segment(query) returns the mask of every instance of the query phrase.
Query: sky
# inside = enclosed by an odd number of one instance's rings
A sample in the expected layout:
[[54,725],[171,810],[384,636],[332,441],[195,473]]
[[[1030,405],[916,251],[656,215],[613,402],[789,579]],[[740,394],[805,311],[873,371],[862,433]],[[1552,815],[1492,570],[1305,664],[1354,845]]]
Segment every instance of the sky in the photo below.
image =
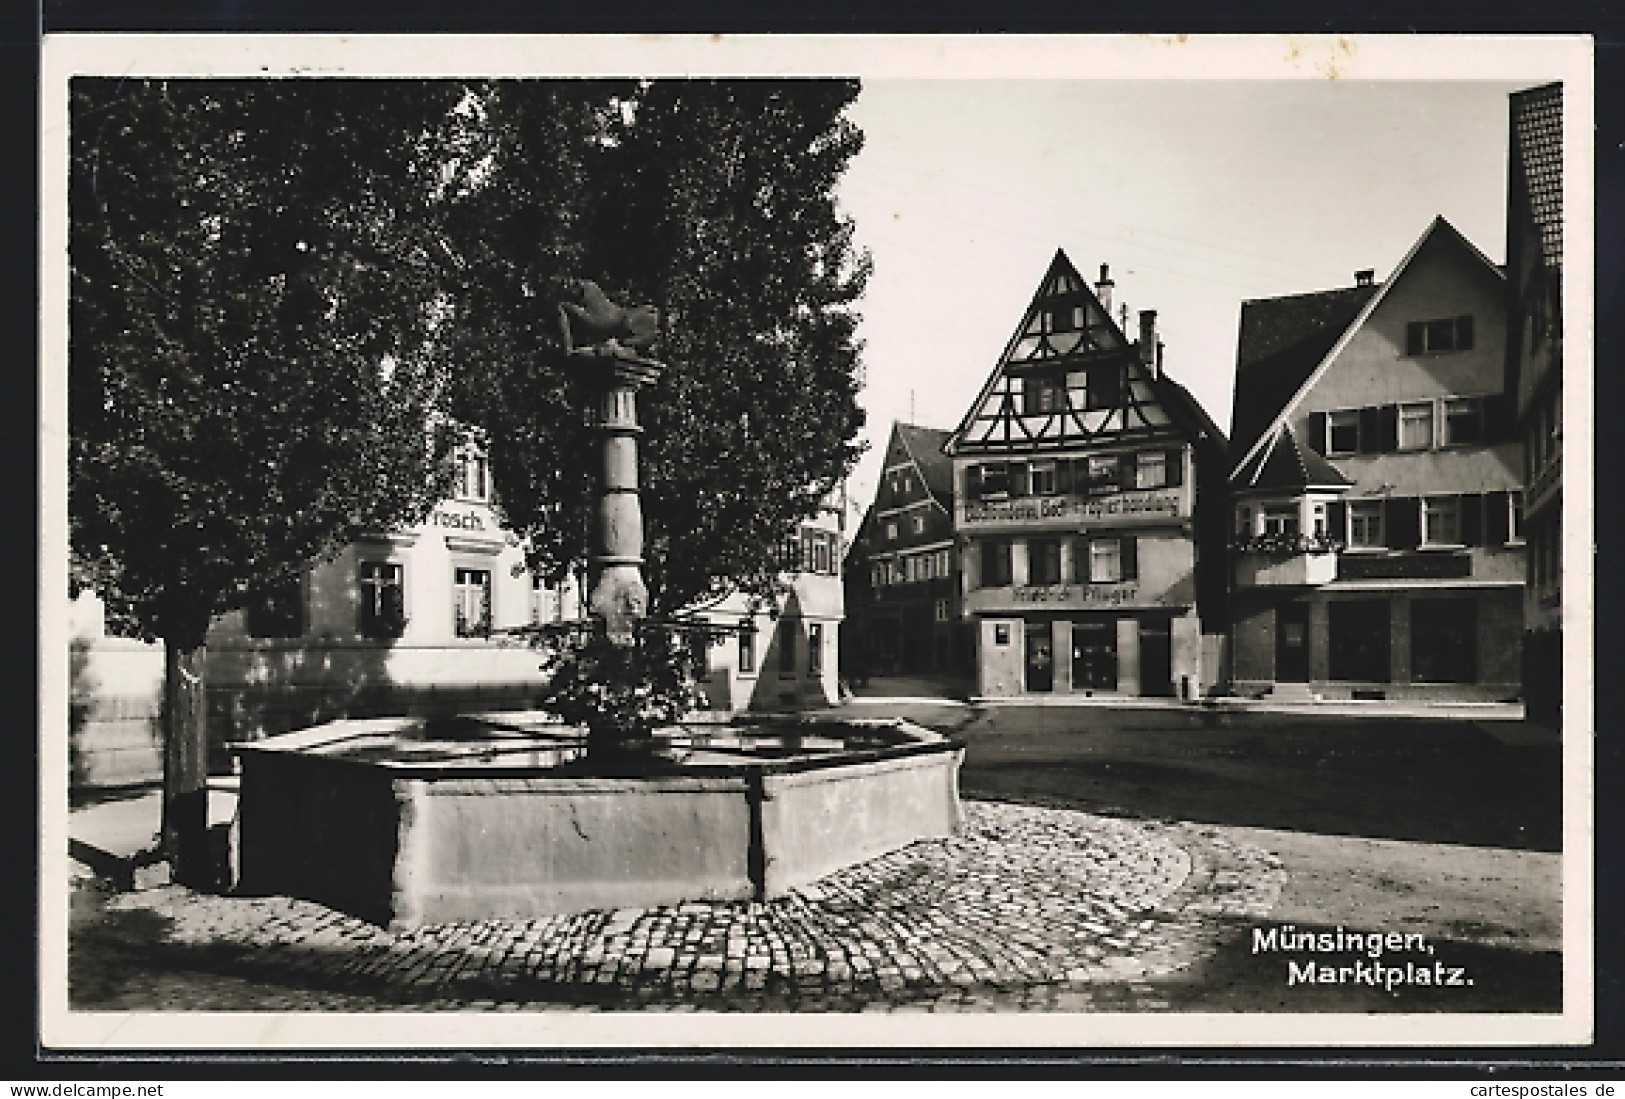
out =
[[1240,309],[1242,301],[1353,285],[1356,270],[1372,267],[1383,280],[1437,215],[1442,215],[1497,264],[1504,260],[1508,94],[1530,82],[1260,81],[1133,81],[868,79],[849,116],[865,133],[865,144],[840,184],[839,201],[875,266],[861,310],[869,449],[847,487],[858,514],[872,500],[884,446],[894,419],[952,430],[981,389],[1059,247],[1091,284],[1105,262],[1116,284],[1114,308],[1129,306],[1129,339],[1137,338],[1137,311],[1155,308],[1167,374],[1188,387],[1221,427],[1228,430]]

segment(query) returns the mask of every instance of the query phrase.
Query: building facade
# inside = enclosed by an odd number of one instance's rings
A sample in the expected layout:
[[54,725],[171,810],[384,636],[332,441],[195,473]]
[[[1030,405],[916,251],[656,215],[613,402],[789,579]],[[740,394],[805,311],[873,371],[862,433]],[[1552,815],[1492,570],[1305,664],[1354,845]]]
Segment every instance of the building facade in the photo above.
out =
[[1516,430],[1523,443],[1524,528],[1526,564],[1524,662],[1524,691],[1529,718],[1554,724],[1562,718],[1562,418],[1563,110],[1561,83],[1514,93],[1510,98],[1510,122],[1507,245],[1507,391],[1515,401]]
[[871,675],[963,676],[971,668],[971,639],[961,620],[960,568],[954,525],[953,466],[943,450],[949,431],[895,422],[887,446],[880,481],[848,555],[846,572],[847,624],[845,647],[848,677],[862,680]]
[[[344,717],[531,709],[543,682],[538,655],[516,628],[586,618],[588,585],[585,565],[560,586],[544,583],[527,570],[521,542],[500,525],[484,449],[469,444],[459,451],[454,493],[415,528],[365,536],[254,605],[217,618],[207,637],[204,662],[212,768],[230,768],[228,745]],[[841,512],[833,505],[807,524],[785,552],[784,593],[775,607],[753,609],[737,595],[698,613],[730,630],[707,643],[701,683],[714,717],[752,708],[806,707],[836,699],[840,593]],[[71,609],[72,667],[70,739],[75,784],[104,786],[153,781],[162,770],[160,713],[163,671],[162,646],[107,635],[99,600],[86,592]]]
[[1504,393],[1505,297],[1503,273],[1442,218],[1436,219],[1384,283],[1360,271],[1353,287],[1242,304],[1232,435],[1232,642],[1236,690],[1278,697],[1508,699],[1519,693],[1523,587],[1523,521],[1519,449]]
[[1131,344],[1111,316],[1111,282],[1105,265],[1093,291],[1059,250],[998,362],[945,448],[954,461],[956,538],[961,549],[963,617],[972,624],[978,693],[984,696],[1067,694],[1196,697],[1222,675],[1219,648],[1204,644],[1203,633],[1223,630],[1225,438],[1191,395],[1164,374],[1153,311],[1141,311],[1139,341]]

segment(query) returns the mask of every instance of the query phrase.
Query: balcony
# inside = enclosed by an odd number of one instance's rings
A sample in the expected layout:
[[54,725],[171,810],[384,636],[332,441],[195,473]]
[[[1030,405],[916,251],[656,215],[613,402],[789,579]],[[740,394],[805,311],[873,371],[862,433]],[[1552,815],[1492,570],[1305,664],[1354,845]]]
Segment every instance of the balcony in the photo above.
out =
[[1324,585],[1337,578],[1337,554],[1343,547],[1341,543],[1324,537],[1297,535],[1261,535],[1232,545],[1235,562],[1235,583],[1238,588],[1269,587],[1303,587]]

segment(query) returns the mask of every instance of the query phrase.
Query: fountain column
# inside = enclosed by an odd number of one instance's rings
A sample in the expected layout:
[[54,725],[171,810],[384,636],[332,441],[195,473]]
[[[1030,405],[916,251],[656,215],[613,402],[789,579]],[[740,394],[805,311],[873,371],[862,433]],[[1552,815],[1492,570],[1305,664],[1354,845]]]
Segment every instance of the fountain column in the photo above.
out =
[[633,643],[635,623],[647,615],[648,594],[642,575],[643,526],[638,481],[638,436],[643,432],[637,421],[636,391],[657,381],[662,369],[658,363],[623,354],[600,357],[594,375],[599,386],[597,423],[601,452],[601,491],[598,508],[595,552],[592,558],[593,583],[588,608],[605,623],[606,633],[614,644],[625,646]]

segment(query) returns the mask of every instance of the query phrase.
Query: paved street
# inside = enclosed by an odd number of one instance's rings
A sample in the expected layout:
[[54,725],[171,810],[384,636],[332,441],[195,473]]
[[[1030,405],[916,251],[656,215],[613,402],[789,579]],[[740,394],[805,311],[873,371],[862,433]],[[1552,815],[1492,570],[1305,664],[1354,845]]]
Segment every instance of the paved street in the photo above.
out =
[[[766,904],[704,903],[517,922],[470,923],[391,933],[304,901],[199,895],[165,885],[117,893],[84,885],[76,891],[69,979],[76,1009],[383,1010],[399,1009],[768,1011],[1553,1010],[1561,997],[1554,747],[1508,744],[1469,723],[1252,722],[1240,728],[1183,727],[1188,715],[974,708],[909,702],[908,714],[967,740],[965,830],[955,838],[912,846]],[[1285,957],[1251,950],[1252,930],[1289,923],[1298,928],[1417,933],[1474,984],[1457,988],[1288,987]],[[131,818],[134,806],[101,808],[105,836],[115,817]]]

